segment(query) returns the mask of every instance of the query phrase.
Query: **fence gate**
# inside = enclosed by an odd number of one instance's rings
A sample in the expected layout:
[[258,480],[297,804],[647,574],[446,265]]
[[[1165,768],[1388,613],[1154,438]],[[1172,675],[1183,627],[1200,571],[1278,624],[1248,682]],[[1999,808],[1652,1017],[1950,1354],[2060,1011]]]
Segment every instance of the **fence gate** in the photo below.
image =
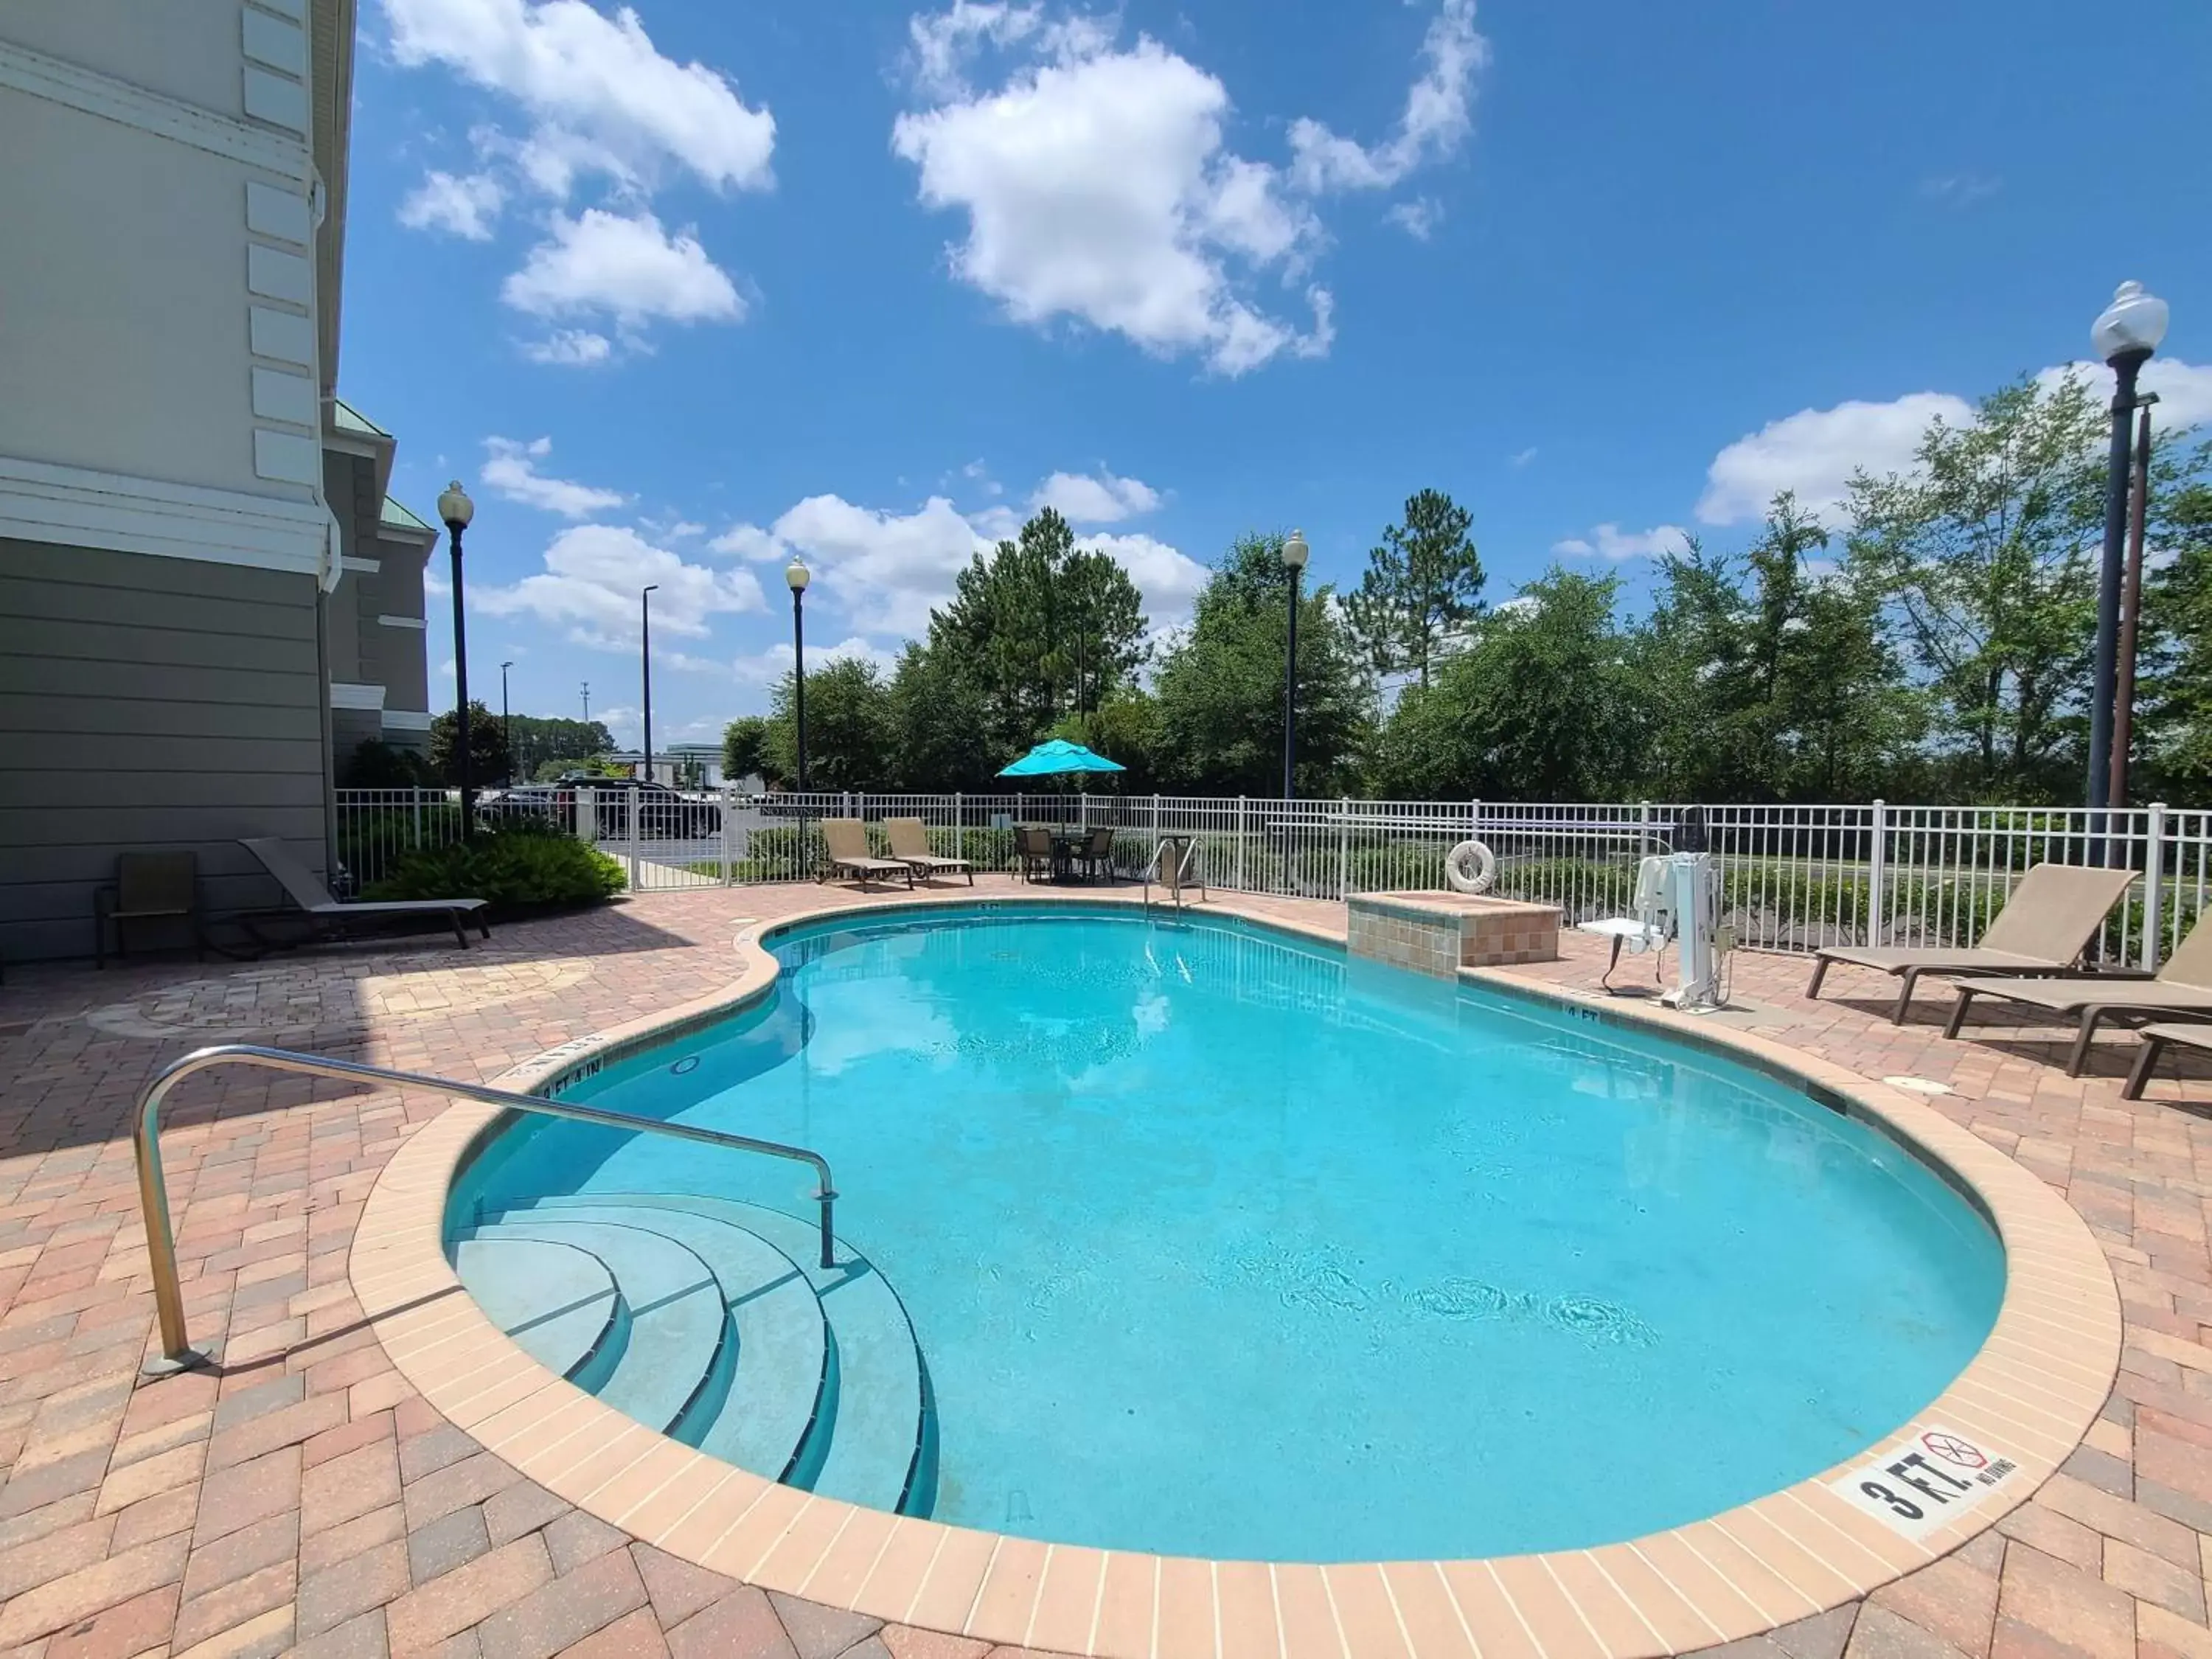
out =
[[631,892],[643,892],[724,885],[727,860],[725,824],[726,801],[712,795],[672,796],[623,788],[578,789],[577,836],[623,863]]

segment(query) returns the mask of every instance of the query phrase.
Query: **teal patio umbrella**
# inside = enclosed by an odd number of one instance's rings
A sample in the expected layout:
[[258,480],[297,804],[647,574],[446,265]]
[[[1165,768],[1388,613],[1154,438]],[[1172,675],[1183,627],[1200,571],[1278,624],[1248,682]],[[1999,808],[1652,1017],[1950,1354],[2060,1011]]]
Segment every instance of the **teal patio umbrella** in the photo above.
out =
[[1126,768],[1081,745],[1055,738],[1039,744],[999,772],[1000,777],[1047,776],[1090,773],[1121,773]]

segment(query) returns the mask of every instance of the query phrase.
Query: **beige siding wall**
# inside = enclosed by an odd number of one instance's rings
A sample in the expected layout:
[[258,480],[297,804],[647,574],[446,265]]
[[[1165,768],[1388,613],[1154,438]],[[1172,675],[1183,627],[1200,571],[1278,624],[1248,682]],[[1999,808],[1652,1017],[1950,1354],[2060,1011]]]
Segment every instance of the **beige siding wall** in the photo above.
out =
[[316,645],[316,585],[303,574],[0,538],[0,956],[10,960],[90,953],[94,889],[110,879],[118,850],[189,848],[199,854],[202,908],[214,912],[275,904],[278,893],[234,842],[242,836],[282,835],[319,870],[325,866],[325,774],[322,682]]

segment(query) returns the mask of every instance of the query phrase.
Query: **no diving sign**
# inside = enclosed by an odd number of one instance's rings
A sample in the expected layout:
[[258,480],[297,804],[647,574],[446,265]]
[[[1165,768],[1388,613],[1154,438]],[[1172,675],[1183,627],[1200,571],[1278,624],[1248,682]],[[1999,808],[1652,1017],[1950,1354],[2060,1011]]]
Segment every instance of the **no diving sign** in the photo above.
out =
[[1971,1510],[2018,1475],[2017,1463],[1981,1443],[1943,1427],[1930,1425],[1884,1450],[1831,1484],[1831,1489],[1856,1507],[1906,1536],[1918,1536]]

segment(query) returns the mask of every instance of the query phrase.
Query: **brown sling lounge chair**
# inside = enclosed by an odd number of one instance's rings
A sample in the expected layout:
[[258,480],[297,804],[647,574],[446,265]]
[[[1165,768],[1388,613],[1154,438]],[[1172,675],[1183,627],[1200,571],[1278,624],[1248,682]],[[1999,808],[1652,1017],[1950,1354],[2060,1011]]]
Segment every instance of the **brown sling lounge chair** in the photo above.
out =
[[1956,1037],[1976,996],[1995,996],[2076,1018],[2078,1029],[2067,1067],[2069,1077],[2080,1075],[2089,1043],[2100,1023],[2109,1018],[2148,1022],[2163,1014],[2189,1020],[2212,1020],[2212,914],[2198,922],[2154,976],[2076,975],[2039,980],[1965,979],[1955,982],[1960,997],[1944,1035]]
[[933,854],[928,847],[926,830],[920,817],[888,817],[882,822],[894,858],[909,866],[912,871],[927,879],[933,879],[940,872],[964,873],[969,885],[973,885],[973,863],[963,859]]
[[914,884],[914,869],[902,860],[877,858],[868,854],[864,827],[858,818],[824,818],[820,823],[827,848],[827,863],[831,874],[842,872],[865,886],[882,878],[902,877],[910,889]]
[[2169,1046],[2183,1047],[2200,1053],[2212,1052],[2212,1024],[2199,1025],[2161,1024],[2143,1027],[2138,1034],[2142,1041],[2138,1056],[2122,1092],[2124,1099],[2140,1099],[2157,1065]]
[[1901,1025],[1923,975],[2062,975],[2076,963],[2111,909],[2124,892],[2132,875],[2129,871],[2045,863],[2030,867],[1984,932],[1980,944],[1974,947],[1822,947],[1806,995],[1817,1000],[1828,968],[1838,961],[1902,976],[1902,982],[1891,1019]]
[[295,903],[313,921],[319,932],[344,929],[354,921],[389,921],[442,914],[451,925],[459,946],[469,945],[463,922],[472,920],[486,940],[491,936],[483,914],[487,901],[477,897],[443,899],[342,902],[337,900],[278,838],[251,838],[240,842],[283,887]]

